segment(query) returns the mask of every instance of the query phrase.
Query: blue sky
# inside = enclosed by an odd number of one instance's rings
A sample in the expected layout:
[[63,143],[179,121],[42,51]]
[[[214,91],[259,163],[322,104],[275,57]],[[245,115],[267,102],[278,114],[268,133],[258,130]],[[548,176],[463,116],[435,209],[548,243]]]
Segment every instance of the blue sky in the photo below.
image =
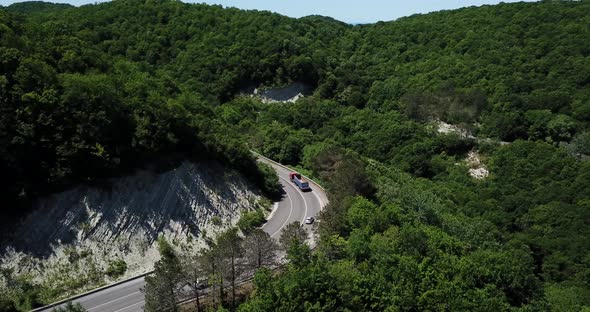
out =
[[[190,1],[184,0],[184,2],[218,4],[245,9],[267,10],[293,17],[298,17],[315,14],[329,16],[350,23],[369,23],[392,20],[417,13],[424,13],[446,9],[451,9],[474,5],[479,6],[485,4],[496,4],[502,1],[486,0],[363,0],[359,1],[345,0],[204,0]],[[98,2],[95,0],[50,0],[54,2],[69,3],[75,5],[79,5]],[[0,0],[0,4],[5,5],[22,1],[8,0]],[[518,2],[513,0],[505,0],[502,2]]]

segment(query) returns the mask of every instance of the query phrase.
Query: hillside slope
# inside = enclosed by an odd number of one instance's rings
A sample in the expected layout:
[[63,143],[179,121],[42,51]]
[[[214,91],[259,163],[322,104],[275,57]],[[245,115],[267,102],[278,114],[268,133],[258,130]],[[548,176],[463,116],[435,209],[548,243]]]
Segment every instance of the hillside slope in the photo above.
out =
[[[217,159],[260,179],[248,151],[249,147],[322,180],[332,196],[317,225],[321,238],[316,257],[302,251],[279,278],[258,278],[256,293],[242,308],[247,311],[315,309],[354,310],[580,311],[590,307],[590,227],[590,163],[584,155],[590,154],[590,19],[590,1],[547,1],[476,7],[413,16],[386,23],[353,26],[317,16],[295,19],[276,14],[165,0],[120,0],[77,8],[24,14],[0,10],[0,170],[7,178],[0,180],[0,200],[7,203],[2,213],[22,215],[35,199],[76,186],[131,172],[143,164],[173,152],[196,160]],[[297,81],[314,86],[314,94],[288,104],[267,104],[237,94],[246,87],[280,88]],[[489,173],[477,180],[468,174],[475,164]],[[435,126],[445,123],[458,132],[439,133]]]
[[52,12],[72,8],[75,6],[69,4],[61,3],[52,3],[40,1],[27,1],[21,2],[13,3],[6,7],[9,11],[24,13]]
[[[161,235],[177,245],[191,246],[195,250],[205,247],[207,239],[213,239],[218,232],[235,225],[242,213],[259,207],[261,198],[259,192],[237,172],[214,162],[189,163],[185,161],[177,167],[163,172],[143,170],[132,175],[114,179],[104,188],[80,187],[37,200],[34,211],[25,218],[7,242],[3,243],[0,264],[3,268],[14,271],[15,276],[27,276],[50,292],[40,301],[48,303],[59,297],[65,297],[84,289],[93,289],[97,284],[148,272],[159,257],[156,241]],[[126,263],[127,269],[113,277],[109,270],[113,263]]]

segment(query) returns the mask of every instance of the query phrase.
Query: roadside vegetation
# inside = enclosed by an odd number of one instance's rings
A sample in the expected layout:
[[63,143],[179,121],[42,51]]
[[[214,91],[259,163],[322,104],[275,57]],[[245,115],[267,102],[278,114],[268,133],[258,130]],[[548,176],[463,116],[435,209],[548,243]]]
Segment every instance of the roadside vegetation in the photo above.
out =
[[[232,228],[222,233],[205,250],[187,250],[180,252],[176,251],[167,241],[162,238],[158,241],[161,258],[155,265],[154,273],[146,277],[146,285],[144,291],[146,298],[145,311],[180,311],[177,303],[187,299],[194,298],[194,304],[197,311],[226,306],[235,309],[240,301],[244,299],[242,294],[238,293],[241,282],[248,279],[257,271],[275,267],[282,262],[278,253],[280,246],[265,232],[259,229],[252,229],[244,235],[236,228]],[[291,235],[292,231],[303,232],[297,223],[290,231],[285,231],[282,236],[289,237],[281,247],[286,251],[294,244],[305,246],[304,241],[306,237],[301,235]],[[201,296],[207,294],[207,302],[201,302]]]
[[68,302],[64,307],[60,307],[53,310],[55,312],[83,312],[88,311],[85,309],[78,303],[75,304],[71,302]]
[[[282,163],[300,168],[323,181],[331,200],[319,219],[320,244],[313,254],[301,243],[287,247],[288,266],[277,275],[253,265],[255,290],[248,298],[237,298],[234,286],[249,235],[261,232],[254,229],[243,238],[233,230],[217,238],[207,251],[193,251],[189,270],[205,270],[216,299],[213,304],[241,311],[351,310],[356,311],[582,311],[590,309],[590,161],[590,53],[590,1],[546,1],[485,6],[406,17],[396,21],[354,26],[316,15],[295,20],[275,14],[169,1],[122,0],[76,8],[38,6],[0,9],[0,156],[2,216],[23,216],[34,198],[66,187],[124,173],[161,156],[179,153],[190,159],[216,158],[242,171],[271,196],[280,190],[271,170],[256,165],[249,148]],[[156,274],[148,283],[146,309],[175,308],[177,278],[187,261],[161,243],[162,260],[156,265]],[[239,93],[250,86],[279,86],[302,81],[315,87],[315,93],[294,103],[264,103]],[[25,284],[16,298],[12,287],[1,288],[0,303],[21,307],[39,305]],[[470,176],[466,156],[476,150],[490,174],[478,180]],[[432,125],[441,120],[472,134],[439,133]]]
[[107,269],[106,273],[109,277],[114,278],[116,278],[123,275],[127,269],[127,265],[125,261],[121,259],[118,259],[114,261],[111,261],[108,268]]
[[258,209],[251,212],[247,212],[243,213],[237,225],[243,232],[249,232],[255,228],[260,226],[265,223],[266,219],[265,218],[265,213],[262,209]]

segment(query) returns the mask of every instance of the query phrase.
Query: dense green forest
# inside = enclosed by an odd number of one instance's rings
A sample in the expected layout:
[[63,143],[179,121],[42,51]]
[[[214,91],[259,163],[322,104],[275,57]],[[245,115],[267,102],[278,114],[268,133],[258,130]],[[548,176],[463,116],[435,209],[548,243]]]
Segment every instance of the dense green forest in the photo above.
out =
[[[254,169],[254,160],[237,135],[221,121],[215,110],[216,105],[234,89],[225,85],[235,82],[225,76],[235,77],[245,71],[241,64],[256,64],[264,61],[240,55],[233,57],[243,63],[228,66],[233,69],[219,76],[217,67],[227,50],[210,47],[220,54],[210,59],[203,57],[190,68],[183,66],[193,62],[194,53],[180,52],[193,44],[190,50],[208,54],[200,45],[207,35],[211,41],[218,41],[213,32],[216,14],[229,17],[240,12],[226,12],[216,7],[198,6],[177,22],[200,21],[211,24],[209,30],[195,24],[191,30],[200,34],[188,34],[187,25],[170,25],[167,20],[180,14],[182,4],[175,2],[144,4],[135,1],[118,1],[111,4],[84,7],[74,10],[57,6],[53,9],[36,3],[15,5],[15,10],[0,10],[0,73],[0,150],[2,179],[0,196],[4,214],[21,215],[33,198],[80,183],[91,183],[102,178],[118,175],[165,156],[175,158],[174,154],[195,159],[212,158],[219,159],[240,169],[257,182],[261,182],[262,173]],[[12,12],[31,12],[30,16]],[[186,40],[195,37],[194,43]]]
[[67,4],[46,2],[40,1],[27,1],[25,2],[20,2],[11,4],[7,9],[14,12],[27,13],[36,13],[48,11],[57,11],[63,9],[73,8],[74,6]]
[[[581,311],[590,309],[590,38],[590,2],[551,1],[484,6],[412,16],[389,22],[352,26],[319,15],[293,19],[276,14],[162,0],[119,0],[74,8],[22,4],[0,9],[0,161],[3,214],[22,215],[33,198],[65,187],[127,172],[149,161],[176,154],[195,159],[216,158],[247,172],[252,168],[248,148],[313,175],[326,186],[331,198],[319,221],[320,245],[312,252],[298,247],[292,261],[278,277],[262,269],[255,278],[255,291],[237,310],[390,311]],[[251,86],[281,86],[302,81],[315,87],[314,94],[295,103],[267,104],[238,93]],[[491,174],[482,180],[470,177],[465,157],[475,150]],[[437,133],[436,120],[460,126],[474,136]],[[28,300],[34,300],[34,291],[27,290]]]

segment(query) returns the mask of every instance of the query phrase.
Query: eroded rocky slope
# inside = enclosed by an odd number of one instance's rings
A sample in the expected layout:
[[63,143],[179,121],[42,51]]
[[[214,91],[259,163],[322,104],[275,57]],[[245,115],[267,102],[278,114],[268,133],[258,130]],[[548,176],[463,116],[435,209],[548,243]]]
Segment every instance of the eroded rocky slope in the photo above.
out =
[[144,170],[130,176],[114,179],[107,188],[80,187],[39,200],[35,212],[29,215],[19,226],[10,243],[2,246],[2,266],[12,268],[17,272],[31,274],[32,278],[43,283],[61,284],[76,283],[89,286],[112,281],[104,274],[114,261],[124,260],[128,268],[121,278],[149,271],[157,259],[156,240],[161,234],[177,246],[185,245],[197,248],[204,245],[205,239],[214,237],[216,233],[236,223],[241,213],[256,206],[261,198],[239,174],[216,163],[208,162],[196,164],[185,162],[178,167],[161,173]]

